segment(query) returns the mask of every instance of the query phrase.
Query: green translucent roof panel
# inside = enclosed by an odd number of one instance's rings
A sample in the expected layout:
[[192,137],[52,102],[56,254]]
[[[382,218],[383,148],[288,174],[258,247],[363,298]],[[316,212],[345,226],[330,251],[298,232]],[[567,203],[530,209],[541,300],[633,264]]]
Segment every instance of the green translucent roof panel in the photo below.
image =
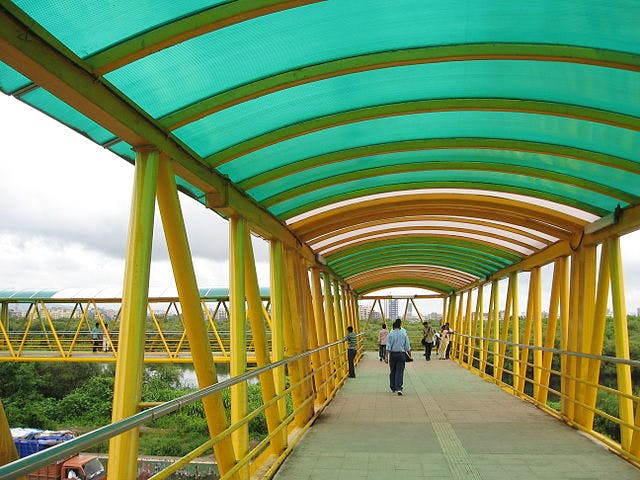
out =
[[38,88],[27,93],[20,97],[23,101],[46,113],[90,138],[98,144],[102,144],[115,138],[113,134],[95,122],[60,100],[45,90]]
[[[305,84],[267,95],[226,109],[179,128],[174,133],[178,138],[193,146],[203,155],[209,155],[237,143],[282,127],[318,117],[365,107],[428,99],[443,99],[455,92],[455,98],[490,98],[529,99],[577,105],[632,114],[640,108],[640,73],[609,69],[588,65],[576,65],[558,62],[493,61],[454,62],[405,66],[357,73]],[[241,129],[236,128],[237,124],[247,125]]]
[[564,198],[567,204],[572,198],[577,202],[574,206],[590,211],[602,210],[607,211],[614,210],[617,204],[626,205],[621,200],[575,187],[531,177],[490,172],[462,171],[444,171],[413,172],[366,178],[327,187],[301,195],[290,200],[279,203],[268,209],[276,215],[287,217],[287,212],[297,209],[303,206],[318,206],[318,202],[323,203],[330,203],[334,197],[350,192],[357,191],[363,194],[375,193],[379,187],[394,185],[401,190],[406,185],[421,183],[428,189],[431,183],[434,187],[442,186],[464,188],[472,188],[480,186],[490,190],[499,190],[498,186],[513,187],[520,189],[519,193],[525,193],[529,191],[529,195],[558,200]]
[[289,164],[304,158],[366,145],[423,138],[447,138],[462,137],[514,139],[570,146],[640,161],[640,134],[637,132],[569,118],[553,117],[535,114],[472,111],[468,112],[444,112],[399,116],[355,123],[316,132],[279,143],[248,154],[218,168],[218,170],[235,181],[240,181],[270,169]]
[[436,168],[444,169],[453,163],[463,162],[470,165],[466,168],[486,164],[504,168],[512,166],[540,169],[540,176],[548,172],[569,175],[577,179],[590,180],[595,179],[603,185],[628,191],[640,197],[640,172],[634,173],[609,167],[594,163],[589,163],[563,157],[505,150],[471,149],[456,149],[454,150],[433,150],[401,152],[364,157],[320,166],[289,175],[248,190],[249,194],[260,201],[306,184],[348,173],[368,169],[409,164],[419,164],[432,165]]
[[179,1],[169,0],[136,0],[101,2],[86,0],[13,0],[13,2],[37,21],[77,55],[83,58],[141,32],[183,16],[226,1],[200,0]]
[[30,80],[4,63],[0,61],[0,91],[10,95],[16,91],[30,84]]
[[[527,3],[526,14],[520,4],[510,0],[486,2],[419,0],[390,2],[386,0],[359,2],[334,0],[288,10],[254,19],[200,36],[136,61],[106,75],[107,79],[124,92],[152,116],[158,117],[218,92],[284,71],[341,58],[382,51],[420,47],[426,45],[450,45],[481,42],[579,45],[623,51],[640,51],[639,18],[634,18],[624,4],[607,2],[578,6],[576,2],[544,1]],[[356,18],[361,28],[353,28],[353,24],[343,22],[343,18]],[[604,18],[608,21],[593,21]]]
[[120,142],[114,144],[108,148],[115,153],[131,162],[135,161],[135,153],[133,150],[132,146],[125,142],[120,141]]

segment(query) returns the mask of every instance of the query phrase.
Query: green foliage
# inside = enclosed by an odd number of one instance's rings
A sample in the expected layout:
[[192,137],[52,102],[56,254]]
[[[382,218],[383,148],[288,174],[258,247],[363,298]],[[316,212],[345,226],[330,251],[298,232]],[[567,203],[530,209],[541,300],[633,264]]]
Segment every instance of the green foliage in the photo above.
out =
[[[618,418],[619,414],[618,396],[606,391],[600,391],[598,395],[597,408],[602,411],[614,417]],[[602,433],[619,442],[620,440],[620,429],[618,424],[596,414],[594,421],[594,430],[597,432]]]

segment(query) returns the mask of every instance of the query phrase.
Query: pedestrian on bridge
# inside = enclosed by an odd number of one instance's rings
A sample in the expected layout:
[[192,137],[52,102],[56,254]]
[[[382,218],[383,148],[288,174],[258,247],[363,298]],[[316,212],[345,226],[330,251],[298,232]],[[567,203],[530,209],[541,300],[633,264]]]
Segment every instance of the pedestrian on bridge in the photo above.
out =
[[355,378],[355,360],[357,349],[357,335],[353,331],[353,327],[348,325],[347,330],[347,334],[344,339],[345,342],[348,342],[348,346],[347,351],[348,355],[349,375],[350,378]]
[[411,348],[408,335],[405,329],[401,327],[401,319],[397,318],[393,324],[393,330],[389,333],[386,350],[385,363],[388,363],[390,368],[390,388],[394,394],[403,395],[403,377],[407,358],[411,359]]
[[93,351],[94,352],[99,352],[102,345],[101,331],[100,324],[101,323],[97,322],[96,321],[94,328],[92,329]]
[[382,362],[385,357],[387,340],[389,333],[385,323],[383,323],[378,333],[379,356],[379,360]]

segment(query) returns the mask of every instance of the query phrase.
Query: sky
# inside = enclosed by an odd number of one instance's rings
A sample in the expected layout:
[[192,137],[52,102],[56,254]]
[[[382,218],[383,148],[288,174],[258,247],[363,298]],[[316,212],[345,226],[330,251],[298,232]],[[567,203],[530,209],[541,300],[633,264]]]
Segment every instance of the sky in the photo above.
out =
[[[0,288],[21,289],[90,287],[95,288],[121,288],[124,271],[124,261],[134,167],[121,158],[54,120],[11,97],[0,95]],[[180,194],[198,285],[202,287],[227,286],[229,277],[228,256],[228,225],[226,221],[194,200]],[[634,314],[640,305],[640,232],[622,237],[623,267],[625,276],[627,311]],[[156,209],[150,287],[156,291],[175,288],[162,231],[159,214]],[[264,287],[269,284],[268,244],[256,238],[254,244],[259,281]],[[424,308],[428,311],[440,311],[437,302],[429,302]],[[387,290],[403,294],[419,292],[415,290]],[[550,276],[543,273],[543,284],[550,285]],[[526,296],[519,301],[524,304]]]

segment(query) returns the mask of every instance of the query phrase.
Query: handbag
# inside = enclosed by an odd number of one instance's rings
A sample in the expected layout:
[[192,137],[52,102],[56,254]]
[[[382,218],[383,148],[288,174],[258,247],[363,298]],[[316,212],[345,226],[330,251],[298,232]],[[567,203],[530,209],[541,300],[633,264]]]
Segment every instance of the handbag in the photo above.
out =
[[413,362],[413,359],[408,352],[404,352],[405,360],[405,362]]

